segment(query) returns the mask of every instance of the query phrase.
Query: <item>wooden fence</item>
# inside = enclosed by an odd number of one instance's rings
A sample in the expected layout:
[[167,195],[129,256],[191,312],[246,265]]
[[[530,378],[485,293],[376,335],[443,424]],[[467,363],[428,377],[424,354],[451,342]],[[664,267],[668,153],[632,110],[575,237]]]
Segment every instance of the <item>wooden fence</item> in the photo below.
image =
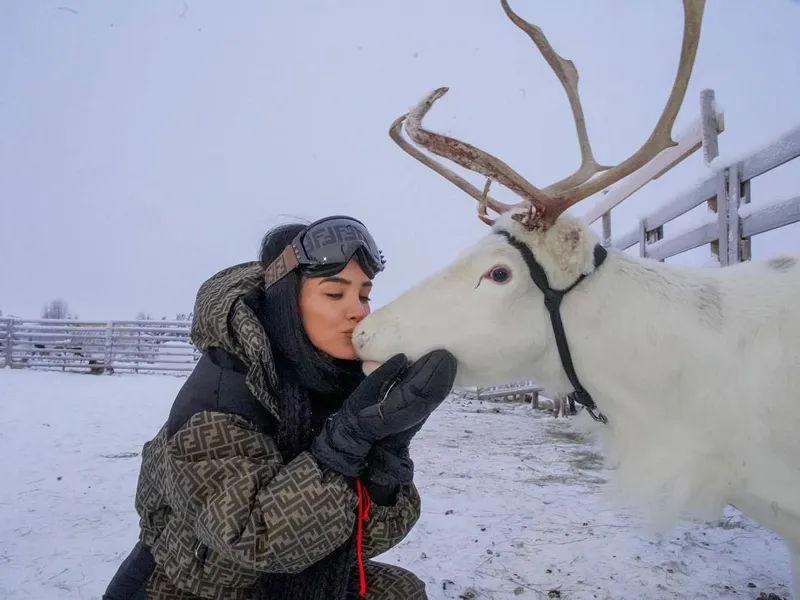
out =
[[719,136],[725,132],[725,123],[724,112],[717,109],[714,89],[703,89],[700,94],[700,115],[683,130],[677,133],[675,145],[664,150],[644,166],[604,192],[600,200],[585,213],[582,218],[588,225],[602,218],[602,239],[605,246],[611,245],[612,234],[611,229],[611,214],[613,209],[636,193],[650,182],[661,177],[702,148],[703,159],[707,166],[719,153]]
[[77,321],[73,320],[0,318],[0,367],[27,368],[89,373],[146,372],[186,373],[193,369],[200,355],[189,340],[190,323],[181,321]]
[[461,388],[453,391],[455,394],[464,399],[477,400],[488,400],[504,402],[531,402],[532,408],[538,408],[539,394],[545,390],[531,380],[527,380],[508,383],[508,384],[484,387],[477,387]]
[[[787,133],[765,148],[734,164],[721,170],[685,193],[679,195],[639,221],[638,227],[610,243],[622,251],[638,244],[640,256],[662,260],[707,244],[722,267],[750,259],[750,240],[752,236],[795,223],[800,222],[800,192],[777,202],[751,203],[750,184],[752,180],[800,156],[800,126]],[[664,225],[705,203],[709,209],[707,218],[688,230],[668,238],[664,238]]]

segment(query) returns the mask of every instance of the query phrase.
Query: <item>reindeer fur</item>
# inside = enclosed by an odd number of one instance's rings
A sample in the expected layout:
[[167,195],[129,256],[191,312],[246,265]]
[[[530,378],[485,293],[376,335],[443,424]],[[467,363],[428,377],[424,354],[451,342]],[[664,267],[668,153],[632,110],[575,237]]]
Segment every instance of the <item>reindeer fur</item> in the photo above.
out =
[[[796,257],[784,256],[717,269],[675,266],[610,250],[606,261],[593,273],[593,249],[598,237],[580,221],[564,215],[549,229],[529,231],[507,214],[498,219],[492,230],[505,230],[529,246],[547,274],[552,288],[565,288],[583,273],[591,274],[563,299],[561,312],[576,372],[610,423],[599,428],[610,464],[615,466],[615,483],[626,502],[635,502],[649,513],[654,527],[664,531],[686,514],[716,519],[728,503],[787,540],[792,554],[796,597],[800,587],[800,265]],[[456,386],[488,385],[533,378],[550,393],[568,393],[572,388],[561,366],[547,310],[519,252],[493,231],[452,263],[367,317],[355,331],[354,341],[362,359],[380,362],[401,351],[413,359],[436,347],[448,348],[460,361]],[[513,276],[506,284],[498,284],[483,276],[499,263],[510,267]]]

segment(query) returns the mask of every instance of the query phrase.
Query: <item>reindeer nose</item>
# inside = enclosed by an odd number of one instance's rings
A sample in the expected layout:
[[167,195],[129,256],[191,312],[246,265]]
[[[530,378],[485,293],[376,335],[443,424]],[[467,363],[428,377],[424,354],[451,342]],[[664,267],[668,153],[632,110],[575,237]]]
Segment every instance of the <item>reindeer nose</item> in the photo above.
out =
[[363,350],[366,346],[372,339],[374,336],[374,334],[368,334],[364,331],[357,331],[352,337],[352,343],[356,350]]

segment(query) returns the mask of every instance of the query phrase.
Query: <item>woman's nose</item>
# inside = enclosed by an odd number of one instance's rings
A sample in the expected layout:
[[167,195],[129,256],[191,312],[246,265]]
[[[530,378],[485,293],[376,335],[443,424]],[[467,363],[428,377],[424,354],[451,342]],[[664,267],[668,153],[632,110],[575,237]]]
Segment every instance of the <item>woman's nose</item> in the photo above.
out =
[[367,304],[359,300],[351,304],[348,308],[348,320],[359,322],[365,318],[369,313],[369,308]]

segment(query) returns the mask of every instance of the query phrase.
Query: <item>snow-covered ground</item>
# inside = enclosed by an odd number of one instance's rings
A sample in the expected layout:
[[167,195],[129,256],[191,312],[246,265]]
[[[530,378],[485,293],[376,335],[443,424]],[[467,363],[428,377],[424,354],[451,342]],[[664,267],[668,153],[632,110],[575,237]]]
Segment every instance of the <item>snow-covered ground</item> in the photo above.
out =
[[[609,476],[595,447],[575,434],[570,422],[518,405],[473,402],[453,398],[440,407],[412,445],[424,513],[416,528],[401,545],[379,559],[409,567],[427,582],[431,600],[456,599],[554,598],[587,599],[755,598],[762,592],[788,595],[790,572],[788,554],[780,539],[729,509],[725,519],[714,523],[683,523],[662,540],[648,535],[635,511],[613,507],[602,486]],[[137,521],[133,501],[141,446],[161,425],[184,378],[154,375],[90,376],[1,369],[0,382],[0,600],[99,599],[115,569],[137,539]]]

